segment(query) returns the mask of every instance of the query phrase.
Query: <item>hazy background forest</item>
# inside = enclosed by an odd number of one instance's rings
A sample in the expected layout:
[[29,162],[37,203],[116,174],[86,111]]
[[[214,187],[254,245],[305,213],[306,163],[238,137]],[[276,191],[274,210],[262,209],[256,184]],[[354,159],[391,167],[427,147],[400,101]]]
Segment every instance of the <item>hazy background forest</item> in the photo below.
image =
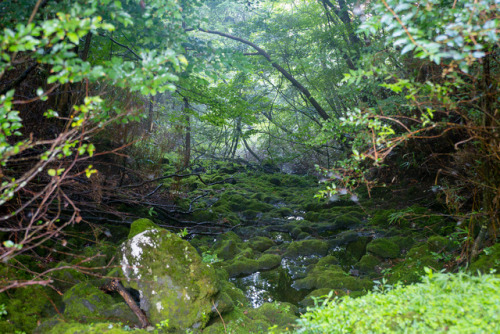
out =
[[[260,188],[262,178],[277,187],[292,187],[306,179],[318,186],[310,191],[298,191],[290,201],[269,201],[267,211],[281,210],[277,217],[304,216],[309,223],[326,219],[306,215],[319,204],[291,207],[290,215],[283,208],[305,196],[311,203],[322,203],[321,211],[333,212],[332,206],[351,206],[343,213],[359,210],[360,220],[379,227],[378,235],[392,237],[391,227],[415,228],[416,220],[422,241],[437,235],[455,244],[444,247],[434,256],[445,271],[464,271],[481,256],[486,267],[473,267],[487,274],[490,268],[500,268],[500,247],[497,247],[500,209],[500,163],[499,102],[499,1],[408,1],[408,0],[350,1],[350,0],[135,0],[66,1],[66,0],[5,0],[0,2],[0,327],[6,332],[31,331],[50,313],[21,311],[32,315],[33,322],[28,324],[14,318],[14,301],[34,287],[59,295],[52,299],[54,306],[72,285],[57,285],[66,279],[53,273],[73,270],[89,277],[108,277],[110,268],[117,265],[111,260],[96,266],[94,249],[102,238],[113,238],[114,250],[120,242],[120,231],[139,218],[147,218],[189,240],[208,264],[220,249],[191,241],[206,235],[212,237],[264,219],[262,207],[252,207],[244,193],[239,201],[254,211],[245,213],[229,205],[233,212],[217,211],[223,199],[230,202],[242,194],[222,193],[240,184],[277,196],[274,188]],[[324,326],[333,317],[331,308],[295,329],[303,332],[337,332]],[[406,256],[404,251],[393,257],[370,252],[390,267]],[[186,330],[185,325],[156,324],[156,331]],[[270,320],[264,332],[293,330]],[[497,297],[500,285],[496,276],[485,276]],[[215,318],[224,318],[219,311],[202,319],[200,330]],[[487,327],[496,321],[493,315],[478,322]],[[369,278],[373,281],[389,273],[390,269]],[[361,260],[341,262],[345,269]],[[477,332],[473,327],[458,332]],[[493,306],[485,314],[494,314]]]

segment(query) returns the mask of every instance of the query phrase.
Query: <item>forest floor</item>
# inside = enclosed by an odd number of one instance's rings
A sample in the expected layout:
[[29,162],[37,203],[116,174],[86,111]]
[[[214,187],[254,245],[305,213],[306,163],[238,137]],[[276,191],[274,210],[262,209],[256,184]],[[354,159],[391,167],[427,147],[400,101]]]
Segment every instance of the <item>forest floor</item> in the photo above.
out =
[[[203,183],[198,177],[183,179],[181,188],[187,189],[186,195],[176,198],[179,209],[195,212],[183,219],[191,221],[189,233],[180,233],[197,251],[202,262],[215,268],[218,291],[212,301],[215,310],[203,318],[204,333],[251,333],[284,332],[293,329],[299,316],[327,295],[360,297],[380,285],[400,283],[405,284],[419,282],[426,269],[452,271],[457,270],[462,254],[461,241],[466,237],[428,190],[411,186],[404,189],[388,188],[373,189],[369,197],[366,190],[328,199],[314,198],[320,189],[317,177],[290,175],[268,170],[254,170],[236,164],[206,172]],[[163,225],[173,225],[173,221],[164,221],[152,210],[145,208],[143,216],[155,222],[132,224],[133,236],[127,225],[114,225],[76,226],[67,231],[64,246],[59,243],[48,244],[35,256],[20,256],[1,268],[3,277],[28,278],[39,269],[56,268],[49,278],[54,279],[53,288],[33,286],[0,294],[0,304],[7,314],[0,314],[0,333],[71,333],[82,332],[95,333],[128,331],[138,323],[119,294],[101,291],[107,278],[117,274],[120,263],[120,248],[140,232]],[[470,267],[471,271],[489,272],[490,266],[500,270],[498,247],[484,254]],[[150,331],[182,332],[166,320]],[[171,180],[165,183],[170,186],[179,181]],[[171,319],[179,316],[172,310]]]

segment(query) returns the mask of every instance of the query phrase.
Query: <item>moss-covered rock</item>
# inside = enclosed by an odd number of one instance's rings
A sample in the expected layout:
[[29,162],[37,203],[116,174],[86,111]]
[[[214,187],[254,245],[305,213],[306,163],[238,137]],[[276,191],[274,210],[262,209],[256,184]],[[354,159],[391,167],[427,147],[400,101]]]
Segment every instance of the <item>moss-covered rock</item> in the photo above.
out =
[[357,240],[350,243],[346,246],[346,250],[356,261],[360,260],[362,256],[366,254],[366,247],[368,243],[369,243],[371,239],[367,237],[361,237],[357,239]]
[[259,236],[253,238],[249,240],[249,247],[256,251],[261,252],[263,252],[272,247],[276,245],[274,241],[273,242],[270,238]]
[[334,290],[341,289],[348,291],[357,291],[370,290],[374,284],[371,280],[352,277],[345,273],[340,266],[334,265],[324,267],[322,266],[318,266],[311,270],[305,278],[294,281],[293,287],[297,289],[321,289],[326,288]]
[[375,270],[375,266],[379,265],[381,262],[379,258],[370,254],[365,254],[355,266],[357,268],[363,272],[366,273],[370,273],[374,271]]
[[283,257],[290,258],[295,258],[299,256],[307,256],[312,255],[325,256],[328,251],[328,244],[324,241],[316,239],[307,239],[309,240],[304,240],[293,242],[289,245]]
[[128,237],[129,239],[142,232],[151,229],[159,229],[158,224],[157,226],[154,222],[149,219],[145,218],[141,218],[141,219],[136,220],[132,223],[130,227],[130,231]]
[[264,254],[257,260],[259,265],[259,270],[268,270],[276,267],[280,265],[281,263],[281,258],[279,255],[273,254]]
[[214,253],[219,259],[228,260],[232,259],[242,251],[242,244],[237,242],[237,241],[230,239],[228,240],[222,240],[215,248]]
[[374,240],[367,245],[366,250],[371,253],[378,256],[385,258],[395,258],[399,257],[400,253],[400,249],[398,245],[388,239],[384,238],[380,238]]
[[139,291],[141,308],[145,311],[150,321],[155,324],[168,319],[171,328],[183,329],[190,328],[203,328],[208,321],[212,306],[211,301],[218,291],[217,276],[214,269],[210,265],[203,263],[195,248],[187,242],[176,235],[165,230],[146,230],[132,238],[122,245],[120,254],[121,266],[125,278],[124,285]]
[[263,254],[260,258],[254,259],[242,256],[239,256],[227,264],[224,264],[223,267],[227,272],[230,277],[234,277],[243,276],[251,274],[260,270],[268,270],[276,267],[280,265],[281,261],[281,257],[279,255],[271,254]]
[[248,301],[243,291],[235,286],[234,283],[230,282],[226,279],[227,280],[221,280],[220,283],[220,292],[223,293],[227,294],[231,299],[235,307],[241,307],[246,306],[248,305]]
[[478,272],[485,273],[489,273],[492,269],[499,273],[500,271],[500,243],[495,244],[495,245],[484,250],[477,259],[477,260],[472,263],[469,268],[469,271],[474,273]]
[[119,321],[131,325],[138,324],[137,318],[126,304],[122,302],[117,303],[112,297],[90,284],[85,282],[76,284],[63,295],[63,301],[65,305],[64,312],[64,316],[69,319],[90,322],[98,320],[101,321],[104,319],[115,321]]

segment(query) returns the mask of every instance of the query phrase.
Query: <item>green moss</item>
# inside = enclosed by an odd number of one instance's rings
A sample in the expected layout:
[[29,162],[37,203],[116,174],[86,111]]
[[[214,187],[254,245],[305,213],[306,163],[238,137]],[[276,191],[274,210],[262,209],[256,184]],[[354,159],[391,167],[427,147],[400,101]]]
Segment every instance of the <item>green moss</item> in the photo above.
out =
[[97,288],[87,283],[79,283],[74,286],[63,295],[63,300],[65,305],[64,314],[66,318],[73,319],[80,321],[92,321],[105,319],[124,322],[132,325],[138,322],[136,317],[125,303],[116,303],[114,299],[109,295],[103,292]]
[[235,286],[234,283],[230,282],[226,279],[227,280],[221,280],[220,283],[220,291],[226,294],[230,297],[232,301],[234,306],[239,307],[246,306],[248,305],[248,301],[243,291]]
[[371,253],[378,256],[385,258],[397,258],[400,254],[400,249],[398,245],[388,239],[384,238],[380,238],[374,240],[367,245],[366,250]]
[[249,247],[256,251],[261,252],[263,252],[275,245],[275,242],[270,239],[266,237],[259,236],[253,238],[249,240]]
[[281,217],[285,217],[293,215],[293,211],[289,208],[287,207],[283,207],[278,209],[278,213],[279,213]]
[[325,256],[328,250],[328,246],[326,242],[321,240],[315,239],[310,239],[306,240],[298,241],[290,243],[283,257],[290,258],[295,258],[299,256],[305,256],[314,255]]
[[331,265],[326,267],[320,266],[314,268],[305,278],[294,281],[293,287],[297,289],[320,289],[324,288],[333,289],[342,289],[352,291],[357,291],[370,290],[373,285],[373,281],[366,279],[361,279],[350,276],[345,273],[340,266],[335,265]]
[[435,271],[439,271],[443,266],[435,256],[431,252],[427,244],[417,244],[409,250],[403,262],[399,263],[395,266],[392,269],[388,280],[390,284],[394,284],[398,282],[405,284],[415,283],[421,281],[421,277],[425,274],[424,267],[432,268]]
[[365,254],[355,266],[360,270],[366,273],[374,272],[375,266],[379,265],[381,261],[376,257],[370,254]]
[[142,232],[151,229],[159,229],[159,227],[153,222],[150,219],[144,218],[136,220],[131,224],[130,231],[128,237],[129,239]]
[[193,219],[198,222],[203,222],[216,220],[218,218],[218,214],[217,210],[207,209],[203,209],[198,211],[197,211],[192,214]]
[[484,273],[489,273],[492,269],[499,273],[500,271],[500,243],[498,243],[493,246],[485,249],[475,261],[470,265],[469,270],[470,272],[475,273],[479,272]]
[[312,211],[308,211],[305,216],[305,219],[312,222],[318,222],[320,219],[320,214],[317,212]]
[[333,255],[330,255],[323,257],[317,262],[315,266],[318,267],[325,267],[339,264],[339,260],[334,256]]
[[235,259],[223,267],[227,272],[230,277],[237,277],[243,275],[248,275],[257,271],[258,271],[259,264],[256,260],[242,257],[238,257],[240,258]]
[[458,244],[457,243],[452,241],[445,237],[441,236],[431,236],[427,241],[429,248],[432,252],[436,252],[439,253],[445,251],[452,251],[458,248]]
[[360,219],[349,214],[343,214],[335,219],[335,224],[338,229],[346,229],[346,228],[361,224],[361,220]]
[[260,270],[266,270],[274,268],[278,266],[281,262],[281,258],[279,255],[271,254],[263,254],[260,258],[256,260],[248,257],[239,256],[232,261],[226,264],[223,264],[223,267],[227,272],[230,277],[236,277],[241,276],[248,275]]
[[388,226],[389,224],[389,216],[395,212],[397,211],[395,210],[378,210],[373,213],[373,214],[371,218],[370,217],[369,222],[371,225],[382,226]]
[[350,243],[346,246],[346,252],[347,252],[357,261],[359,261],[363,255],[365,255],[366,251],[366,247],[370,239],[366,237],[361,237],[357,239],[357,240]]
[[219,258],[225,260],[229,260],[233,258],[241,252],[242,243],[231,239],[227,240],[223,240],[215,247],[214,254]]
[[279,255],[271,254],[264,254],[257,260],[259,264],[259,270],[268,270],[276,267],[280,265],[281,263],[281,258]]
[[40,286],[28,286],[9,291],[9,296],[5,293],[0,294],[0,304],[4,304],[7,315],[2,315],[0,319],[6,319],[0,322],[0,333],[14,333],[17,331],[23,331],[28,333],[32,333],[38,325],[38,321],[43,318],[53,316],[56,312],[53,305],[61,309],[60,298],[52,289]]
[[[131,329],[124,327],[124,324],[112,323],[101,323],[83,324],[76,322],[60,322],[54,326],[50,327],[49,331],[45,331],[42,333],[53,334],[76,334],[78,333],[95,334],[105,333],[110,334],[129,334]],[[144,334],[149,333],[147,330],[134,329],[133,334]]]
[[254,210],[246,210],[241,213],[242,218],[246,220],[252,220],[256,218],[259,214],[259,212]]

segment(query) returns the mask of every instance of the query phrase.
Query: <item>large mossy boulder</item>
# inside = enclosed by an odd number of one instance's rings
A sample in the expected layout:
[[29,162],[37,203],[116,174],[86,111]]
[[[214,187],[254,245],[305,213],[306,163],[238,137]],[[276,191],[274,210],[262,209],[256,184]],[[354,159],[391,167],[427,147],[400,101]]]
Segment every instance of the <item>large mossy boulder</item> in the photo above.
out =
[[108,320],[115,321],[119,321],[129,325],[134,325],[139,323],[136,316],[124,302],[116,302],[111,295],[105,293],[89,283],[82,282],[75,285],[63,295],[63,301],[65,305],[64,312],[64,316],[69,319],[88,322]]
[[295,258],[299,256],[308,256],[312,255],[325,256],[328,251],[328,244],[324,241],[316,239],[309,239],[293,242],[289,245],[283,257],[290,258]]
[[162,229],[149,229],[136,235],[123,244],[120,249],[121,266],[124,278],[123,282],[125,286],[140,291],[140,306],[153,324],[168,320],[171,329],[203,328],[209,320],[212,307],[212,300],[218,291],[217,276],[214,269],[203,261],[193,246],[175,234]]
[[366,248],[367,251],[375,255],[379,256],[383,258],[395,258],[399,257],[400,253],[400,247],[394,242],[388,239],[380,238],[381,239],[376,239],[369,243]]

